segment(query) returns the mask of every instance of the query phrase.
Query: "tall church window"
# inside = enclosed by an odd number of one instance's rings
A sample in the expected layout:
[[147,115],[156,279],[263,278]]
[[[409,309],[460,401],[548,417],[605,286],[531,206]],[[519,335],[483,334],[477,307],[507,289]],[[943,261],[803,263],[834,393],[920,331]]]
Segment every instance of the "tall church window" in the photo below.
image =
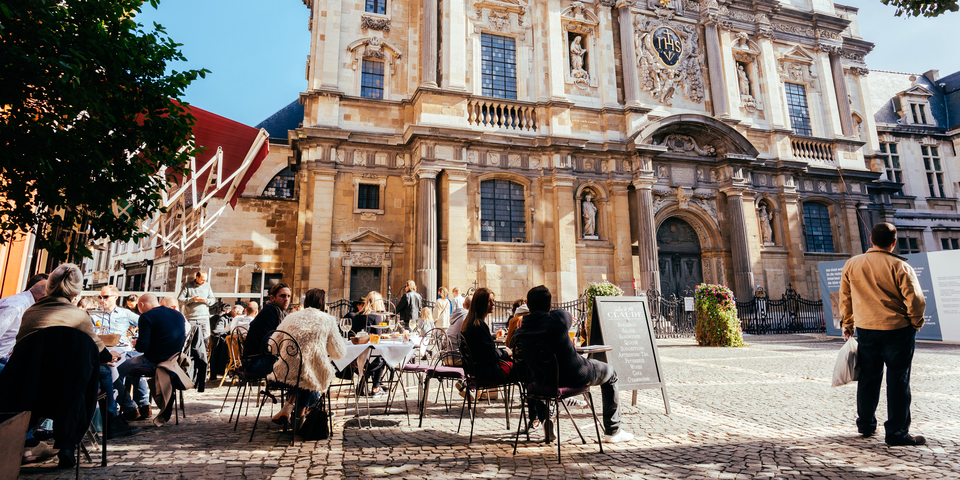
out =
[[525,223],[525,194],[523,185],[506,180],[495,179],[481,182],[481,241],[510,242],[526,242]]
[[800,135],[812,136],[812,131],[805,89],[805,85],[790,83],[786,83],[785,85],[789,115],[794,133]]
[[935,146],[921,146],[921,150],[924,162],[930,195],[930,197],[945,197],[944,184],[944,176],[938,148]]
[[382,14],[386,14],[386,4],[387,0],[366,0],[365,5],[365,12],[369,13]]
[[296,176],[288,166],[282,170],[272,179],[264,190],[262,196],[266,197],[285,198],[294,198]]
[[[900,162],[900,157],[897,143],[888,143],[880,142],[880,152],[886,154],[885,165],[885,169],[888,180],[903,184],[903,175]],[[894,195],[902,196],[903,194],[902,186]]]
[[384,62],[375,60],[363,59],[362,63],[361,84],[361,96],[365,98],[383,99]]
[[803,205],[803,212],[808,252],[832,253],[835,252],[831,227],[829,209],[826,205],[816,202],[805,202]]
[[481,37],[481,50],[482,96],[510,99],[517,99],[516,70],[516,55],[515,40],[510,37],[501,36],[483,33]]

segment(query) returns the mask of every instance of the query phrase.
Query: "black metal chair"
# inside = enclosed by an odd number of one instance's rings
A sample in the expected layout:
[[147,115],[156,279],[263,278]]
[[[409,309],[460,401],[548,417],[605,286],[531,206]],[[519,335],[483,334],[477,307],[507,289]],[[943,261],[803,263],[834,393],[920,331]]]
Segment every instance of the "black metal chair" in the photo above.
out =
[[[175,390],[172,401],[176,424],[179,425],[179,419],[181,414],[186,419],[184,396],[183,395],[183,389],[176,386],[179,382],[174,382]],[[179,352],[176,363],[182,366],[181,359],[187,356],[195,337],[200,331],[199,327],[194,325],[186,335],[184,344]],[[156,372],[156,368],[137,367],[130,370],[129,378],[137,378],[142,377],[155,378]]]
[[458,434],[462,424],[464,405],[469,410],[471,426],[469,442],[472,442],[472,438],[476,413],[476,408],[479,401],[479,392],[484,391],[503,391],[503,397],[505,412],[506,428],[509,429],[509,417],[511,401],[512,386],[519,384],[514,380],[512,375],[503,382],[491,382],[479,379],[476,373],[478,364],[465,337],[461,334],[459,338],[459,345],[460,355],[464,371],[464,384],[465,394],[461,409],[460,420],[458,424]]
[[[234,333],[237,337],[236,351],[240,362],[231,374],[235,379],[238,384],[235,400],[228,422],[232,420],[235,424],[234,430],[236,431],[238,427],[240,412],[237,408],[249,395],[250,385],[252,382],[256,387],[258,392],[261,384],[266,378],[266,374],[254,374],[249,371],[249,365],[255,357],[247,358],[244,354],[244,345],[248,328],[242,326],[235,328]],[[247,401],[247,413],[249,413],[249,401]],[[228,398],[230,387],[228,387],[228,392],[224,399]],[[259,403],[259,392],[256,402]],[[236,413],[236,419],[232,416]]]
[[[526,399],[533,399],[553,403],[557,433],[558,462],[562,464],[560,451],[559,420],[560,414],[559,407],[562,405],[584,444],[588,443],[562,400],[582,394],[589,403],[594,422],[601,454],[603,451],[599,423],[589,386],[577,387],[559,387],[559,369],[555,354],[542,342],[528,343],[518,339],[515,345],[514,358],[518,364],[515,369],[526,370],[531,378],[529,382],[525,382],[521,391],[521,404],[526,405]],[[514,455],[516,454],[520,432],[524,424],[526,409],[522,409],[521,418],[515,438]]]
[[[276,389],[280,394],[280,403],[283,404],[286,396],[297,393],[306,395],[306,391],[300,390],[300,382],[303,365],[300,345],[293,336],[286,332],[279,330],[273,330],[266,335],[267,341],[261,354],[275,357],[272,370],[276,378],[265,382],[265,386],[260,392],[261,397],[260,404],[249,441],[253,439],[262,409],[268,398],[276,405],[278,398],[271,390]],[[291,446],[295,445],[297,425],[297,412],[298,408],[294,408],[290,420],[293,436]],[[284,373],[280,376],[276,375],[277,371]]]

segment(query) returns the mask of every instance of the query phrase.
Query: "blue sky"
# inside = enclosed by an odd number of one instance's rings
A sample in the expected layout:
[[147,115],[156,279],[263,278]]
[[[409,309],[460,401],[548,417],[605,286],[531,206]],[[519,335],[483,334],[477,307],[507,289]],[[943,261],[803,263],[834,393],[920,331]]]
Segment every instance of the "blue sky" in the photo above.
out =
[[[192,84],[186,91],[185,100],[196,106],[249,125],[254,125],[297,98],[306,85],[304,75],[310,40],[307,27],[309,12],[301,0],[162,0],[157,11],[147,4],[137,20],[148,26],[155,21],[164,26],[172,39],[181,44],[188,63],[175,65],[174,69],[205,68],[213,72]],[[859,8],[859,21],[862,38],[877,44],[875,50],[866,59],[871,69],[918,73],[937,68],[943,76],[960,70],[960,56],[955,52],[960,43],[960,14],[950,13],[934,19],[893,17],[894,8],[883,5],[879,0],[844,0],[839,2]]]

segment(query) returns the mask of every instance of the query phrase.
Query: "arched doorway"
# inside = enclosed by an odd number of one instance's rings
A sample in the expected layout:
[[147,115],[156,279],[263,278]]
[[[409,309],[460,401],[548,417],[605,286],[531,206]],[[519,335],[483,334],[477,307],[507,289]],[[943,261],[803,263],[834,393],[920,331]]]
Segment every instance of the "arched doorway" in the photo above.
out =
[[700,241],[696,232],[690,224],[680,218],[672,217],[664,221],[658,228],[656,237],[658,252],[659,271],[661,294],[667,296],[674,293],[678,297],[683,296],[683,292],[688,289],[692,290],[703,281]]

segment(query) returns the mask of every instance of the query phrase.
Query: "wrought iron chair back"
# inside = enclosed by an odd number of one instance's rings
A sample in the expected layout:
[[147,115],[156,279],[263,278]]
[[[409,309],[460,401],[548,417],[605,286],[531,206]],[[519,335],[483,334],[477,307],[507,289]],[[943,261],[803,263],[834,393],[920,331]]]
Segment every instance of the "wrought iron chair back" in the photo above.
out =
[[[299,391],[302,371],[302,361],[301,348],[295,337],[283,330],[274,330],[267,333],[266,340],[262,350],[262,355],[274,357],[272,372],[274,378],[267,381],[266,386],[260,393],[262,397],[256,420],[249,439],[252,441],[260,415],[268,397],[273,403],[277,403],[277,399],[270,389],[278,389],[281,394],[279,402],[283,403],[285,394],[289,391],[293,393]],[[292,445],[295,445],[297,424],[297,408],[294,408],[290,420],[292,427]]]

